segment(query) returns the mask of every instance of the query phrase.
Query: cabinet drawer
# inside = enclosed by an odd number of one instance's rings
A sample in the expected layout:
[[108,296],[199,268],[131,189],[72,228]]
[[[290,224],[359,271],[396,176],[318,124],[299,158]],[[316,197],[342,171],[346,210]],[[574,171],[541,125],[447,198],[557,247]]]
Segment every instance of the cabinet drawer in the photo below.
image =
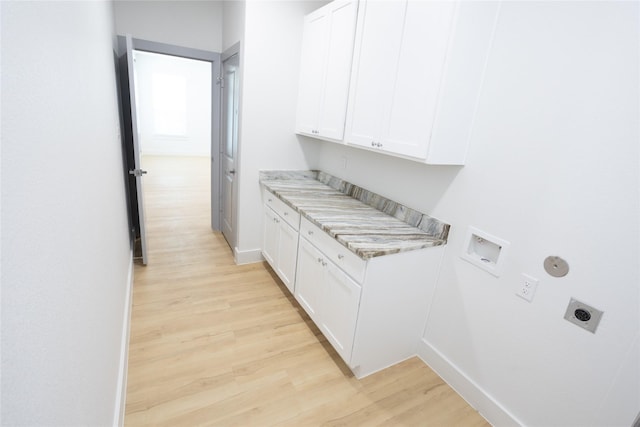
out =
[[263,203],[271,208],[282,218],[297,231],[299,230],[300,218],[300,214],[286,204],[276,196],[265,188],[263,188]]
[[300,233],[323,253],[340,268],[360,284],[364,281],[366,266],[367,262],[356,255],[325,232],[303,217],[301,218]]

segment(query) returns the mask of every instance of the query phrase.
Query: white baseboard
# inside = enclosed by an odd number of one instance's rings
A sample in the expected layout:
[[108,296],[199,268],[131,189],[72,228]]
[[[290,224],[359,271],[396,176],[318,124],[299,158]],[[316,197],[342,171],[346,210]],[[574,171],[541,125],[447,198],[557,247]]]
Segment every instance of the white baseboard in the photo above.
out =
[[113,427],[122,427],[124,423],[124,418],[126,399],[127,373],[128,367],[128,357],[130,330],[130,325],[132,302],[132,295],[134,275],[133,251],[131,251],[129,269],[126,287],[126,292],[122,325],[121,346],[119,369],[113,423]]
[[264,259],[262,256],[261,249],[256,249],[244,251],[240,251],[236,246],[234,249],[234,255],[235,263],[238,265],[254,263],[263,261]]
[[519,426],[524,425],[518,419],[511,414],[492,397],[488,394],[476,383],[460,370],[440,352],[423,339],[422,339],[418,347],[418,357],[425,363],[435,372],[464,399],[473,407],[490,423],[495,426]]

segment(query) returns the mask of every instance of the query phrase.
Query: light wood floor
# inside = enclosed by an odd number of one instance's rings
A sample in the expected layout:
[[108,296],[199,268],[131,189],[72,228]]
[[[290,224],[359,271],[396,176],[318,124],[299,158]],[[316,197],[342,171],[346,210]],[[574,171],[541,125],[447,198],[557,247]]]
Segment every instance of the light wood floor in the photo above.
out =
[[136,264],[131,332],[125,426],[150,425],[185,426],[201,425],[278,426],[340,425],[345,426],[487,426],[486,421],[424,364],[415,358],[361,380],[357,380],[268,266],[264,263],[236,266],[229,248],[221,234],[210,230],[209,210],[208,159],[188,158],[179,159],[145,158],[147,223],[149,264],[145,267]]

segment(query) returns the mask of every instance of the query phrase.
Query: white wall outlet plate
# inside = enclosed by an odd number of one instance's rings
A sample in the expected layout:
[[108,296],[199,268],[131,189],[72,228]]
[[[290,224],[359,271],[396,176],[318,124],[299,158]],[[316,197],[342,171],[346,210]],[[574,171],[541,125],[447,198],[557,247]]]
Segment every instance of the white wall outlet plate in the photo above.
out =
[[538,286],[539,280],[530,276],[526,274],[522,274],[522,279],[517,290],[516,294],[530,303],[532,301]]
[[595,308],[581,302],[573,298],[571,298],[564,316],[566,320],[586,330],[595,334],[597,328],[603,314],[603,312]]

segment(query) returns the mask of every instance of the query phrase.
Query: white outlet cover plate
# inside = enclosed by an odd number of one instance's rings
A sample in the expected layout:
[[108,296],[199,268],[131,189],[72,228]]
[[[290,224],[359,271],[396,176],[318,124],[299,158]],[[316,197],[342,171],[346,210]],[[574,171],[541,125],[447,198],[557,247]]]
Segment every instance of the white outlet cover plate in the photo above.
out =
[[515,294],[529,302],[532,302],[536,292],[539,280],[530,276],[526,274],[522,274],[522,278],[517,291]]

